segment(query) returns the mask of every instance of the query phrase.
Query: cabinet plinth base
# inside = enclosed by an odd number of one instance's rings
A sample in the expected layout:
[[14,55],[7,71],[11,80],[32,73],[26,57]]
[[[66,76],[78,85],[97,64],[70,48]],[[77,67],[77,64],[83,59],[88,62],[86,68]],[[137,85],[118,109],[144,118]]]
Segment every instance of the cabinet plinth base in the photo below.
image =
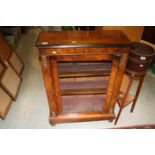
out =
[[49,122],[53,124],[58,123],[76,122],[92,121],[103,120],[113,120],[115,118],[115,114],[114,113],[110,114],[106,114],[101,112],[89,112],[85,113],[63,113],[55,117],[51,116],[50,115]]

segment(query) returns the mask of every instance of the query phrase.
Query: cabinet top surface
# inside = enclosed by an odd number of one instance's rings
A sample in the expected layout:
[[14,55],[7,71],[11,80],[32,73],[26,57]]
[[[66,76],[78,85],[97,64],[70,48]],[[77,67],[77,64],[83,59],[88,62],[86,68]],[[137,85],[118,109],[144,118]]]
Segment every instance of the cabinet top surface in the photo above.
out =
[[53,31],[41,32],[37,41],[36,46],[36,47],[41,48],[67,48],[86,47],[126,47],[131,44],[130,40],[123,34],[123,32],[116,30],[108,31],[110,30],[106,30],[101,31],[58,31]]

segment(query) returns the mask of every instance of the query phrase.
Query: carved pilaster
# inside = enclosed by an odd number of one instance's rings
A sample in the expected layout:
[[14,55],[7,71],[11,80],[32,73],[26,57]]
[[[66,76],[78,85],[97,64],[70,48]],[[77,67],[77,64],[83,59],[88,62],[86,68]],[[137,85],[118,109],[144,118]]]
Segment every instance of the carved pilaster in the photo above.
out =
[[39,56],[39,60],[40,62],[43,66],[43,67],[47,68],[48,64],[48,57],[46,56]]

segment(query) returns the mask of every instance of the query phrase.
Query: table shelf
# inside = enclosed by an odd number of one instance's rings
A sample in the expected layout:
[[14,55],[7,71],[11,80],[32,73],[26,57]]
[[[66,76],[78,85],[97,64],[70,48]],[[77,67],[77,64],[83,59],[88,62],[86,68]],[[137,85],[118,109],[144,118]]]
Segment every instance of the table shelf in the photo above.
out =
[[[127,96],[127,97],[125,102],[123,108],[130,104],[130,103],[134,101],[135,96],[130,94]],[[124,92],[120,91],[122,92],[119,93],[118,102],[119,107],[123,106],[122,105],[122,101],[124,96]]]

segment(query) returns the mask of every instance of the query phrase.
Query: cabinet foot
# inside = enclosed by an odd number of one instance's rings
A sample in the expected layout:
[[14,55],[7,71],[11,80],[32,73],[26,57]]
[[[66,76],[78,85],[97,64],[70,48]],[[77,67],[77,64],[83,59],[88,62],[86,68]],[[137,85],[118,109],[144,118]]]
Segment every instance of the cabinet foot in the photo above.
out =
[[52,126],[55,126],[56,124],[57,123],[50,122],[51,127]]
[[108,120],[111,124],[113,121],[113,119]]

